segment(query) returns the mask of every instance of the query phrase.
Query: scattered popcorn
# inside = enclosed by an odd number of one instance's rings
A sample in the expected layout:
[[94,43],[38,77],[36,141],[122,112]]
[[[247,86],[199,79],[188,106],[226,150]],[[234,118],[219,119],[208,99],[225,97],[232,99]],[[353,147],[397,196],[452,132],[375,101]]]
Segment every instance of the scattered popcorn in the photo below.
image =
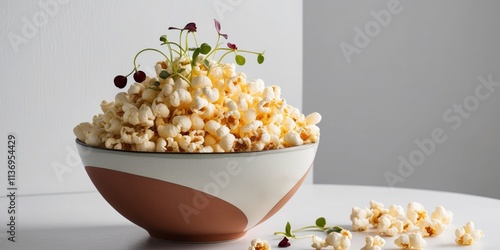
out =
[[365,238],[366,243],[364,247],[361,248],[361,250],[381,250],[382,248],[385,244],[386,243],[384,239],[377,235],[377,236],[374,237],[368,236]]
[[439,205],[439,206],[436,207],[434,212],[431,215],[431,219],[434,220],[438,220],[442,223],[446,225],[450,224],[452,222],[453,216],[453,212],[449,211],[451,210],[446,210],[444,207]]
[[324,240],[322,238],[315,235],[313,235],[312,238],[312,243],[311,247],[317,249],[315,250],[320,250],[324,247],[326,247],[328,246]]
[[377,229],[379,234],[382,235],[390,236],[394,236],[399,233],[403,232],[403,226],[404,226],[403,222],[392,216],[388,214],[384,214],[378,218],[378,225]]
[[[281,95],[281,89],[277,86],[267,86],[259,79],[248,82],[245,73],[237,72],[234,64],[218,64],[214,61],[207,60],[209,68],[203,63],[191,65],[190,58],[182,57],[175,60],[158,62],[155,66],[156,75],[152,77],[148,76],[141,82],[133,83],[126,92],[121,92],[116,95],[114,101],[103,101],[100,106],[103,113],[95,116],[92,123],[83,121],[73,129],[74,133],[79,140],[91,146],[124,150],[170,152],[228,152],[265,150],[289,147],[318,142],[320,130],[316,125],[321,121],[321,114],[314,112],[305,117],[298,109],[288,105]],[[184,77],[161,77],[162,72],[173,74],[173,66]],[[206,137],[202,140],[190,136],[191,132],[204,130]],[[201,56],[197,61],[204,61]]]
[[398,218],[405,217],[405,215],[404,208],[400,205],[391,205],[388,210],[387,213],[393,217]]
[[444,232],[446,229],[448,227],[439,220],[423,220],[419,225],[420,231],[424,237],[430,237],[437,236]]
[[425,240],[423,239],[421,234],[419,233],[410,233],[408,234],[403,234],[398,237],[394,240],[394,243],[399,247],[405,249],[424,249],[427,245]]
[[259,239],[253,239],[251,242],[251,244],[248,249],[249,250],[271,250],[271,246],[269,245],[267,241]]
[[370,208],[373,213],[373,214],[370,220],[370,222],[376,229],[378,226],[378,221],[380,217],[388,212],[388,209],[384,208],[384,205],[381,203],[373,200],[371,201],[370,202]]
[[413,224],[418,226],[420,223],[428,218],[428,214],[423,205],[417,202],[410,202],[407,207],[407,212],[406,214],[408,218]]
[[[429,218],[428,214],[423,205],[417,202],[410,202],[407,206],[407,211],[405,212],[402,206],[398,205],[391,205],[387,210],[381,202],[370,200],[370,208],[352,207],[350,218],[352,223],[352,230],[359,231],[367,231],[372,224],[379,234],[373,237],[368,235],[365,239],[366,243],[362,250],[381,250],[386,242],[380,235],[388,236],[399,236],[394,240],[394,244],[403,249],[423,249],[428,245],[423,237],[433,237],[441,235],[447,228],[447,225],[451,223],[453,218],[453,212],[446,210],[442,205],[437,206]],[[339,233],[333,232],[329,234],[325,240],[316,236],[312,237],[313,242],[311,246],[317,250],[331,246],[338,250],[350,248],[352,235],[350,231],[344,229]],[[473,222],[469,222],[464,226],[455,230],[456,239],[455,240],[458,245],[471,245],[484,237],[484,232],[479,229],[475,229]],[[416,233],[412,228],[415,225],[420,230]]]
[[456,238],[455,240],[457,244],[462,245],[471,245],[478,241],[480,239],[484,237],[484,233],[483,231],[479,229],[475,229],[474,224],[472,221],[468,221],[465,226],[456,229],[455,234]]
[[325,240],[325,242],[327,246],[331,246],[336,250],[346,250],[350,247],[351,243],[350,238],[351,240],[352,236],[351,232],[345,229],[344,229],[339,233],[335,232],[329,233]]
[[315,235],[312,235],[312,243],[311,247],[317,249],[315,250],[320,250],[327,247],[331,246],[336,250],[346,250],[350,248],[352,235],[350,231],[343,229],[340,233],[336,232],[332,232],[328,234],[325,240],[322,239],[322,238]]
[[355,231],[365,231],[369,229],[370,223],[370,218],[372,217],[373,213],[369,208],[365,208],[353,207],[351,213],[350,218],[352,222],[352,230]]
[[[407,218],[403,207],[399,205],[391,205],[388,209],[383,206],[385,205],[372,199],[370,202],[370,208],[365,208],[353,207],[350,218],[352,223],[352,230],[359,231],[365,231],[369,229],[370,225],[377,229],[377,230],[380,235],[393,236],[399,233],[411,231],[413,224],[410,219]],[[380,224],[382,219],[382,227]]]
[[403,223],[403,232],[408,232],[412,229],[413,225],[413,224],[410,219],[409,219],[406,217],[398,217],[400,218],[396,218]]

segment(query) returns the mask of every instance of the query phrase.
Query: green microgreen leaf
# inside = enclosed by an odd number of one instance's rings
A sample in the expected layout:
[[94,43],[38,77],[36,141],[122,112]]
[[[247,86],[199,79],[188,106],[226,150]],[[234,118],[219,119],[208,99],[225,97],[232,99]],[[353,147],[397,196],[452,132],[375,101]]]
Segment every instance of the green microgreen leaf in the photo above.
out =
[[166,35],[162,35],[160,38],[160,41],[164,43],[168,42],[167,41],[167,36]]
[[288,221],[285,227],[285,233],[287,236],[291,236],[292,235],[291,232],[291,225]]
[[153,84],[148,87],[148,89],[151,89],[157,91],[161,91],[160,87],[159,89],[160,83],[159,81],[155,81]]
[[244,56],[238,54],[238,55],[235,56],[235,60],[237,64],[241,66],[245,64],[246,60]]
[[332,233],[333,232],[341,233],[340,232],[344,229],[341,227],[335,226],[330,228],[325,232],[328,234]]
[[329,234],[332,232],[336,232],[340,233],[343,229],[343,228],[339,226],[335,226],[327,227],[326,224],[326,219],[323,217],[321,217],[317,219],[316,218],[315,225],[306,226],[296,229],[292,230],[290,222],[287,222],[284,232],[274,232],[274,235],[281,235],[286,237],[290,239],[296,239],[309,238],[312,236],[311,234],[307,235],[302,235],[298,236],[293,233],[295,233],[312,230],[315,231],[321,231],[326,233]]
[[196,48],[193,53],[191,62],[191,66],[193,66],[194,67],[196,63],[196,60],[198,56],[199,55],[201,50],[200,48]]
[[202,43],[204,44],[201,44],[200,49],[200,53],[204,55],[208,54],[210,52],[211,48],[211,46],[206,43]]
[[166,70],[162,70],[159,75],[160,78],[163,79],[167,79],[170,75]]
[[321,217],[315,220],[317,221],[315,222],[316,226],[321,227],[321,228],[325,227],[326,223],[326,219],[323,217]]
[[258,54],[257,61],[260,65],[261,64],[264,62],[264,58],[263,54]]

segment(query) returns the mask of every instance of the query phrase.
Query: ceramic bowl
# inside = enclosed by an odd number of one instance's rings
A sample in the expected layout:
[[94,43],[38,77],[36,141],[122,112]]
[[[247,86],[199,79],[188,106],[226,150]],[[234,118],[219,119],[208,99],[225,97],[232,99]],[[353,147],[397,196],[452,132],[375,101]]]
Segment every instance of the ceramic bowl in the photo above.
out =
[[218,153],[168,153],[123,151],[92,147],[76,140],[78,150],[86,171],[98,191],[112,207],[127,219],[146,230],[152,237],[169,240],[193,242],[209,242],[222,241],[240,238],[250,229],[265,221],[283,207],[299,188],[312,166],[319,143],[310,144],[282,149],[253,152]]

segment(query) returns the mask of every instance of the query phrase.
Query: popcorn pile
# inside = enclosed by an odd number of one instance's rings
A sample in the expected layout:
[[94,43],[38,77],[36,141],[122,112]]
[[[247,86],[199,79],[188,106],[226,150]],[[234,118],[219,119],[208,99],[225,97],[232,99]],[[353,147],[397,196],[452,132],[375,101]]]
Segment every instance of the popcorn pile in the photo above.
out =
[[[315,112],[305,117],[298,109],[286,104],[278,86],[266,86],[262,80],[247,81],[245,73],[236,72],[234,64],[215,65],[209,73],[205,67],[198,66],[191,70],[188,66],[184,72],[189,73],[193,70],[194,76],[190,85],[185,79],[179,78],[175,80],[171,77],[165,79],[147,77],[145,81],[131,85],[127,92],[117,93],[114,102],[102,101],[101,108],[103,113],[94,117],[92,123],[84,122],[74,128],[74,132],[78,139],[88,145],[122,150],[168,152],[218,152],[255,151],[282,148],[317,142],[319,138],[319,128],[315,125],[321,121],[321,115]],[[164,62],[158,62],[156,65],[157,75],[163,70],[171,71]],[[181,59],[176,62],[180,65],[189,65],[188,59]],[[155,86],[154,82],[159,82],[159,86]]]
[[[319,129],[317,125],[321,120],[321,115],[315,112],[306,116],[286,102],[281,96],[281,89],[277,86],[266,86],[261,79],[249,81],[244,73],[236,71],[236,64],[221,63],[221,58],[230,53],[236,53],[236,61],[240,66],[246,61],[238,51],[236,45],[228,43],[228,48],[219,48],[219,44],[213,49],[205,42],[190,55],[187,43],[184,49],[178,44],[168,41],[166,36],[162,36],[163,45],[168,45],[171,51],[179,53],[178,57],[170,58],[158,50],[149,48],[141,51],[136,56],[145,51],[153,50],[165,56],[166,60],[157,62],[155,66],[156,75],[151,77],[136,68],[134,59],[135,81],[126,92],[121,92],[116,95],[114,101],[103,101],[100,106],[103,113],[94,116],[92,122],[82,122],[74,128],[74,133],[79,140],[91,146],[122,150],[137,151],[176,152],[223,152],[256,151],[282,148],[317,142],[319,138]],[[118,75],[115,79],[115,85],[120,88],[126,87],[127,76]],[[184,29],[172,28],[194,34],[197,25],[190,22]],[[209,56],[219,50],[227,51],[217,62]],[[216,29],[220,37],[228,38],[226,34],[220,34],[220,25],[215,19]],[[176,44],[181,51],[174,50],[170,46]],[[262,52],[258,58],[259,63],[263,62]]]

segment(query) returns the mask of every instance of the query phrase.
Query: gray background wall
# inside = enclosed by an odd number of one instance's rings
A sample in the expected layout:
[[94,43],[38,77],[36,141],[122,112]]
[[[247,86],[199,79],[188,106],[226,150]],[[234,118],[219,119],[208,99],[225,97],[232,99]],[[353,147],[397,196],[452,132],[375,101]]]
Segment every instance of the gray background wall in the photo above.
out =
[[500,198],[500,86],[500,1],[322,1],[304,1],[304,59],[303,106],[305,112],[318,111],[323,115],[320,147],[315,164],[314,183],[359,184],[447,190]]

